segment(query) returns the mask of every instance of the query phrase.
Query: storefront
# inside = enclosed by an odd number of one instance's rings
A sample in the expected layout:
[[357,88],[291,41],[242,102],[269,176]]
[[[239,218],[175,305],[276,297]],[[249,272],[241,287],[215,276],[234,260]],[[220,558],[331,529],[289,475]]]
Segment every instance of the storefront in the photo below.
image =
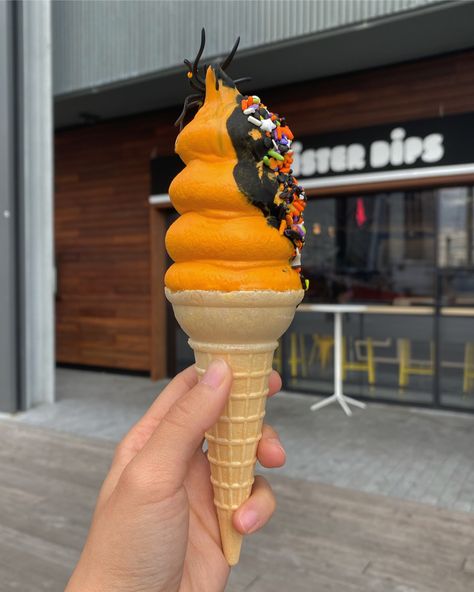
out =
[[[304,274],[311,282],[304,303],[362,303],[367,305],[367,313],[345,315],[342,352],[345,393],[372,400],[457,409],[474,410],[474,148],[470,138],[474,125],[474,111],[433,117],[419,118],[311,135],[299,135],[293,146],[295,153],[294,172],[309,194],[309,203],[305,213],[307,240],[303,260]],[[333,390],[333,366],[334,348],[332,315],[311,312],[302,305],[281,344],[274,363],[283,375],[285,389],[311,393],[331,394]],[[177,171],[180,162],[170,157],[152,160],[152,206],[161,208],[167,204],[166,188],[169,181],[166,171]],[[177,370],[192,362],[192,353],[168,309],[168,324],[174,352],[170,370]],[[175,214],[167,212],[166,226],[175,219]]]
[[[307,179],[306,186],[318,188],[306,211],[308,239],[305,255],[305,271],[311,286],[306,298],[308,302],[364,303],[369,305],[367,314],[345,316],[343,354],[346,393],[354,395],[398,402],[457,408],[474,408],[474,268],[474,186],[469,177],[474,171],[474,152],[468,136],[474,127],[474,114],[463,114],[350,131],[350,144],[344,144],[340,134],[302,142],[296,167],[302,179],[313,174],[318,166],[323,169],[320,178]],[[283,346],[287,387],[316,392],[329,392],[332,388],[332,319],[299,312]],[[328,196],[326,187],[336,193]]]
[[[470,50],[396,65],[264,90],[260,93],[272,110],[285,115],[295,134],[295,174],[308,191],[309,203],[306,211],[307,243],[302,264],[311,285],[304,302],[365,303],[371,310],[364,314],[344,317],[345,392],[366,399],[474,410],[474,303],[473,248],[474,154],[469,132],[474,128],[474,51]],[[170,374],[192,361],[191,353],[164,300],[162,280],[168,263],[163,245],[166,229],[175,217],[167,195],[168,184],[181,164],[172,154],[176,131],[172,124],[181,108],[169,109],[58,132],[56,139],[56,258],[58,274],[57,315],[57,359],[61,363],[148,373],[157,378]],[[289,391],[331,394],[333,365],[332,317],[306,312],[302,306],[275,359]]]

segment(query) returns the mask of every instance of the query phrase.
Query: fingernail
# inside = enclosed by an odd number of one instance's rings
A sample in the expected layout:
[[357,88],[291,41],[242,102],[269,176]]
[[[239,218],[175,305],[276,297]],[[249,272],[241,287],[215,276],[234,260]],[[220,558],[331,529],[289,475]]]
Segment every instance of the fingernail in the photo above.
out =
[[258,520],[258,513],[253,510],[249,510],[243,514],[240,518],[240,523],[242,528],[245,533],[249,533],[257,526]]
[[211,362],[208,368],[203,377],[201,382],[213,388],[219,387],[225,378],[227,373],[228,366],[224,361],[220,359],[216,359]]

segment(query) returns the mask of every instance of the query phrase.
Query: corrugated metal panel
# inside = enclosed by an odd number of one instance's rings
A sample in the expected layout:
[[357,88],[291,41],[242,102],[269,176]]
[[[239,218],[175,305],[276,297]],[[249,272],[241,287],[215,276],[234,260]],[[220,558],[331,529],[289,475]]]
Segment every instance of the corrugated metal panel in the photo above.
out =
[[113,83],[130,78],[145,76],[181,65],[183,56],[193,57],[199,44],[200,30],[204,25],[207,33],[206,56],[212,56],[227,53],[237,36],[241,35],[241,48],[250,48],[342,27],[441,2],[442,0],[176,0],[127,0],[117,1],[77,0],[73,1],[57,0],[53,4],[54,95],[62,95]]

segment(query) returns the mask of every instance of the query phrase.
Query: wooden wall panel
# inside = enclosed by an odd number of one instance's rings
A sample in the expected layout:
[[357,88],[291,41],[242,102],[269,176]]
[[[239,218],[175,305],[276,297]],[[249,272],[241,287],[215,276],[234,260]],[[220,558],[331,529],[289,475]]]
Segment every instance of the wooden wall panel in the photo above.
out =
[[[179,112],[178,108],[57,132],[56,138],[56,254],[58,269],[57,330],[57,358],[62,362],[147,371],[151,370],[151,288],[149,211],[147,201],[149,184],[148,161],[152,150],[161,155],[172,154],[176,131],[172,124]],[[312,134],[470,111],[474,111],[474,50],[321,80],[262,90],[254,89],[273,110],[285,115],[296,135]],[[165,350],[165,327],[154,332],[154,353]],[[162,282],[163,269],[154,270],[153,282]],[[159,249],[162,235],[153,236],[153,249]],[[152,313],[157,315],[157,302]],[[160,347],[155,340],[162,340]]]
[[284,113],[295,132],[300,135],[358,128],[387,123],[434,117],[441,115],[474,111],[474,51],[465,52],[458,53],[335,77],[268,91],[262,91],[261,95],[273,110]]
[[175,133],[172,123],[176,110],[104,123],[92,126],[60,131],[56,135],[55,229],[56,233],[56,263],[58,271],[57,314],[57,358],[58,362],[147,371],[151,368],[150,355],[150,251],[148,198],[149,190],[148,164],[151,151],[156,148],[166,154],[172,151]]

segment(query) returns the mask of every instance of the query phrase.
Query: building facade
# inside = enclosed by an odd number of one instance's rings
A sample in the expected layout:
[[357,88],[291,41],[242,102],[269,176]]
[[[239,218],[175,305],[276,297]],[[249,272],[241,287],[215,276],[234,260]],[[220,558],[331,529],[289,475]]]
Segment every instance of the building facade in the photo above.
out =
[[[25,322],[14,375],[30,385],[34,367],[46,365],[38,356],[45,336],[56,343],[56,361],[61,364],[145,373],[156,378],[170,374],[190,361],[190,352],[165,303],[162,290],[164,271],[169,263],[164,250],[164,232],[175,216],[166,195],[168,183],[179,165],[172,151],[177,131],[173,125],[188,90],[181,59],[195,57],[202,24],[207,30],[206,58],[215,59],[227,53],[239,33],[243,40],[231,74],[254,77],[241,91],[260,94],[271,109],[285,115],[297,137],[295,171],[310,197],[306,215],[308,238],[303,264],[311,286],[305,302],[364,302],[372,311],[345,319],[345,382],[348,393],[382,400],[469,409],[473,407],[474,347],[469,339],[473,307],[471,278],[474,163],[467,140],[474,110],[474,48],[469,24],[474,14],[474,3],[406,0],[336,2],[46,2],[20,3],[24,17],[32,4],[43,7],[42,35],[38,42],[47,61],[49,47],[52,61],[36,84],[54,100],[54,262],[49,279],[39,273],[33,294],[18,280],[19,308],[13,318],[22,319],[28,306],[44,303],[29,314],[44,320],[42,326]],[[281,346],[276,360],[287,388],[321,394],[331,390],[333,349],[331,319],[301,309]],[[29,222],[30,244],[53,244],[46,220],[37,212]],[[32,171],[44,188],[34,203],[53,220],[46,184],[53,170],[47,163]],[[53,398],[53,383],[46,386],[10,403],[9,409]],[[41,129],[32,143],[39,158],[48,153],[48,130]],[[29,368],[21,367],[21,342],[32,353]],[[49,259],[45,248],[33,267],[41,270]],[[47,309],[55,303],[55,330]],[[47,366],[53,375],[52,354]]]

